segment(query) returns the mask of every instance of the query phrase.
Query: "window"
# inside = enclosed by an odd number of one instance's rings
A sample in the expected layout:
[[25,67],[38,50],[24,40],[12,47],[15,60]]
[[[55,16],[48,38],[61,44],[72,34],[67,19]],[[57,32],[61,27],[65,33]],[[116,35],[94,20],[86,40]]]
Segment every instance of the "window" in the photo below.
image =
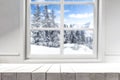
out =
[[98,56],[98,12],[99,12],[98,5],[98,0],[27,0],[27,35],[26,39],[27,43],[26,45],[27,47],[26,51],[27,53],[27,58],[39,59],[96,59]]

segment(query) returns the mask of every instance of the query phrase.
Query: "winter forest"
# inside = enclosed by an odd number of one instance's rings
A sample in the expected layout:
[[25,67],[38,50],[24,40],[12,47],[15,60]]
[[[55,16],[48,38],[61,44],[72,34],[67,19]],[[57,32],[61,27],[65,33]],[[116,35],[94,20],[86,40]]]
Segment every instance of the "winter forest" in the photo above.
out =
[[[61,34],[60,30],[47,30],[49,28],[59,28],[60,26],[60,25],[59,21],[56,21],[57,14],[56,16],[55,12],[56,14],[56,10],[52,9],[50,10],[48,7],[50,6],[46,5],[41,6],[39,5],[34,5],[34,7],[31,20],[31,53],[33,53],[40,54],[38,53],[45,54],[52,54],[56,53],[60,54],[61,38]],[[92,53],[93,51],[93,31],[91,30],[64,30],[63,33],[64,31],[64,35],[63,38],[64,36],[63,42],[64,40],[63,45],[64,45],[63,50],[64,48],[64,54],[85,54]],[[64,23],[64,28],[72,28],[76,27],[76,24],[70,24]],[[90,22],[88,22],[81,26],[87,28],[90,26]],[[41,30],[39,29],[42,28],[46,28],[46,30]]]

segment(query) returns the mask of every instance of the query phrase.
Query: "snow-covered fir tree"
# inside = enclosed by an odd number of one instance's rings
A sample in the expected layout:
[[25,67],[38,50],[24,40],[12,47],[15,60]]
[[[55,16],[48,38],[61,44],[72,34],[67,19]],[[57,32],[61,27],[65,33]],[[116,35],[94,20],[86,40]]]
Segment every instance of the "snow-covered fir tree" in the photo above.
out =
[[43,16],[44,18],[42,22],[43,22],[42,27],[47,28],[53,28],[58,27],[57,23],[55,23],[55,17],[54,10],[51,10],[51,12],[48,12],[48,6],[46,4],[43,12]]
[[88,46],[91,50],[92,48],[92,44],[93,40],[92,37],[88,36],[85,36],[86,34],[84,30],[78,31],[79,30],[75,31],[71,30],[69,31],[64,31],[64,44],[75,44],[75,48],[74,49],[78,48],[77,44],[78,45],[83,45]]
[[40,6],[38,5],[36,5],[35,11],[33,15],[32,22],[31,26],[32,25],[31,27],[37,27],[37,28],[41,26],[42,25],[41,21],[42,21],[41,15]]
[[[45,28],[54,27],[58,27],[58,26],[55,22],[55,14],[54,10],[51,10],[51,12],[48,12],[48,7],[49,6],[45,5],[43,11],[39,10],[41,9],[39,5],[36,5],[36,7],[33,15],[32,22],[31,26],[34,28],[34,27],[37,28]],[[59,31],[53,31],[47,30],[43,31],[39,30],[31,30],[31,40],[32,44],[36,45],[40,45],[50,47],[59,47],[60,46],[59,41],[59,33],[60,35]]]

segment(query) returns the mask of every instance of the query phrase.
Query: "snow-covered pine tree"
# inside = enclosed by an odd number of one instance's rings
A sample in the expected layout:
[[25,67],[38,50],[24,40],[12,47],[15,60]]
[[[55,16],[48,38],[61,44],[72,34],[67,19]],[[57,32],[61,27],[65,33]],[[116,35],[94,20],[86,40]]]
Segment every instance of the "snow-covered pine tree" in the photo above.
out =
[[72,39],[71,41],[72,36],[71,35],[71,31],[66,31],[68,30],[64,31],[64,44],[71,43]]
[[[55,14],[54,10],[51,10],[49,13],[48,8],[48,7],[46,4],[44,7],[43,15],[44,13],[43,17],[44,17],[43,23],[43,27],[48,28],[54,28],[59,26],[55,23]],[[56,31],[45,31],[47,35],[46,36],[47,39],[45,39],[48,47],[58,47],[59,45],[59,41],[58,43],[59,39],[58,37],[59,33]],[[57,40],[58,40],[58,41],[57,42]]]
[[52,10],[51,13],[51,21],[54,27],[55,23],[55,19],[54,10]]
[[85,43],[87,47],[88,46],[91,50],[93,48],[93,44],[92,46],[93,42],[93,38],[89,36],[90,37],[86,37],[85,39]]
[[[40,45],[48,47],[59,47],[60,46],[59,41],[59,37],[58,37],[60,33],[58,32],[60,31],[55,31],[47,30],[43,31],[39,30],[32,30],[31,32],[31,36],[32,44],[36,45]],[[44,10],[42,11],[40,11],[40,6],[38,5],[37,4],[33,15],[32,22],[32,27],[36,27],[36,28],[40,27],[44,28],[53,27],[57,27],[58,26],[55,22],[55,16],[54,11],[53,9],[50,13],[48,10],[48,6],[46,5],[44,6]]]
[[54,10],[51,10],[49,13],[48,8],[48,6],[46,4],[44,7],[43,15],[44,13],[43,17],[44,17],[43,23],[43,27],[48,28],[53,28],[58,27],[58,25],[55,21],[55,16],[56,18]]
[[40,40],[39,42],[40,37],[39,32],[40,31],[32,31],[34,30],[31,31],[32,37],[32,44],[37,45],[39,45]]
[[45,37],[44,41],[45,41],[47,47],[55,47],[55,48],[60,46],[59,42],[59,38],[60,32],[58,31],[54,31],[48,30],[50,31],[45,31]]
[[83,30],[80,31],[80,37],[81,35],[80,40],[81,38],[81,44],[84,44],[85,42],[85,31]]
[[48,11],[48,6],[46,4],[44,7],[43,15],[44,19],[43,22],[42,27],[47,28],[49,28],[51,23],[50,18]]
[[58,31],[51,31],[51,32],[50,36],[51,34],[50,38],[51,36],[52,47],[59,47],[61,45],[59,43],[60,39],[59,41],[59,36],[60,32]]
[[[37,7],[33,10],[35,10],[33,14],[33,17],[31,23],[32,21],[31,26],[32,28],[36,27],[37,28],[41,26],[41,15],[40,6],[38,5],[35,6]],[[40,37],[39,34],[40,34],[39,31],[37,31],[31,30],[31,34],[32,42],[31,40],[32,44],[37,44],[38,46],[40,41],[39,40]]]
[[34,10],[32,21],[32,27],[38,27],[36,28],[41,27],[41,23],[42,19],[41,21],[41,15],[40,6],[38,5],[36,5],[35,12]]
[[81,39],[80,33],[81,32],[77,30],[76,33],[76,43],[79,44],[80,44],[81,40],[80,37]]

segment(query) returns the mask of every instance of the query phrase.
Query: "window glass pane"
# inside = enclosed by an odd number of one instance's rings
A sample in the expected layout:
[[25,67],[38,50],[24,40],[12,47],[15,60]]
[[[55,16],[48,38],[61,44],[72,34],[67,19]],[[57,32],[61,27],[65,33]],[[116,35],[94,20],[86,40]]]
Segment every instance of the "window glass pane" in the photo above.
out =
[[80,5],[76,4],[76,5],[71,4],[73,5],[69,4],[71,5],[64,5],[64,27],[67,28],[93,28],[94,27],[93,22],[94,22],[93,19],[94,18],[93,16],[94,12],[93,14],[94,10],[94,6],[89,4],[87,5]]
[[85,1],[93,2],[95,0],[63,0],[66,1],[76,1],[87,2]]
[[75,30],[77,31],[71,30],[65,30],[64,33],[64,54],[92,54],[93,52],[93,31],[89,30],[84,31],[86,30]]
[[60,31],[56,30],[32,30],[31,33],[31,54],[38,54],[42,55],[49,54],[59,54],[60,52],[60,40],[59,35],[60,37]]
[[60,25],[60,5],[40,5],[32,4],[31,7],[31,27],[34,28],[58,28]]
[[61,1],[59,0],[31,0],[32,2],[36,2],[34,1],[39,2],[47,2],[52,1],[50,2],[57,1]]

